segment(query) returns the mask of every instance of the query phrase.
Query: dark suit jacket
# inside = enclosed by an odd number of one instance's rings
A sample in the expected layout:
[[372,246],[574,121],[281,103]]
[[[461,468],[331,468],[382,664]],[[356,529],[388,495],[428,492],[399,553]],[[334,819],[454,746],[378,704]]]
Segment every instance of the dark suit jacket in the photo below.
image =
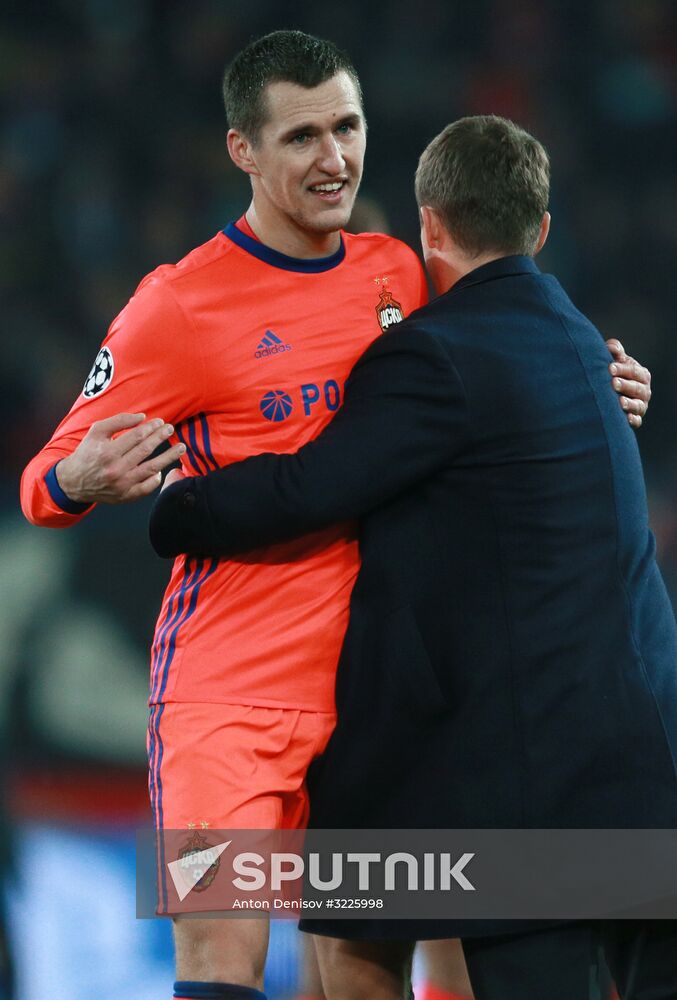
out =
[[655,560],[638,447],[609,382],[609,355],[597,330],[577,311],[553,276],[542,275],[531,258],[514,256],[479,267],[444,295],[377,340],[358,363],[347,384],[343,408],[318,439],[291,456],[263,455],[167,489],[157,501],[151,524],[152,543],[162,555],[189,552],[229,555],[352,518],[361,518],[361,565],[336,683],[339,724],[312,782],[313,824],[322,827],[652,827],[677,826],[677,637],[674,616]]

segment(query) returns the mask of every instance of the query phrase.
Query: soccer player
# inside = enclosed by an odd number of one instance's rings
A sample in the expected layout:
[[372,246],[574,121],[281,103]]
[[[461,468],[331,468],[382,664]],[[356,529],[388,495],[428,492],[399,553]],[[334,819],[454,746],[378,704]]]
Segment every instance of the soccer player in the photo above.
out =
[[[186,474],[200,474],[262,451],[292,451],[317,435],[341,405],[344,382],[354,361],[376,337],[426,301],[426,282],[417,256],[401,242],[383,235],[343,235],[360,182],[365,145],[365,124],[358,78],[348,58],[331,44],[297,32],[280,31],[253,42],[231,64],[224,81],[230,157],[252,180],[252,201],[245,215],[173,266],[162,266],[146,277],[111,327],[80,396],[49,442],[27,467],[22,480],[22,506],[32,523],[57,527],[73,526],[97,503],[125,502],[149,493],[159,484],[161,469],[179,456]],[[157,829],[192,829],[198,842],[203,828],[303,828],[307,815],[305,770],[326,744],[334,724],[334,676],[359,560],[354,528],[345,524],[293,543],[265,548],[246,560],[177,558],[159,615],[152,652],[149,735],[150,796]],[[260,998],[268,934],[266,921],[191,919],[176,921],[177,998]],[[619,356],[617,376],[636,398],[627,404],[631,420],[640,423],[648,388],[633,381],[633,363]],[[173,447],[159,458],[149,458],[158,443],[169,438]],[[165,883],[161,884],[160,910],[166,906]]]
[[[263,450],[289,451],[317,435],[341,404],[344,381],[356,357],[383,331],[426,301],[427,287],[418,257],[400,241],[381,235],[342,235],[360,183],[366,136],[359,82],[349,59],[330,43],[285,30],[262,38],[240,53],[225,76],[224,93],[229,123],[228,148],[233,161],[251,177],[253,198],[245,215],[174,266],[162,266],[147,277],[112,325],[78,401],[22,477],[22,504],[27,517],[36,524],[64,527],[77,523],[96,502],[134,499],[157,486],[160,469],[181,454],[186,472],[203,472]],[[334,675],[359,558],[352,526],[343,526],[290,545],[271,547],[248,561],[178,559],[158,619],[152,653],[149,739],[150,791],[158,828],[276,828],[306,825],[305,773],[310,762],[323,749],[334,725]],[[257,997],[261,988],[268,932],[264,919],[176,921],[177,997]],[[157,443],[171,435],[173,446],[164,456],[144,462]],[[154,419],[143,423],[139,409]]]

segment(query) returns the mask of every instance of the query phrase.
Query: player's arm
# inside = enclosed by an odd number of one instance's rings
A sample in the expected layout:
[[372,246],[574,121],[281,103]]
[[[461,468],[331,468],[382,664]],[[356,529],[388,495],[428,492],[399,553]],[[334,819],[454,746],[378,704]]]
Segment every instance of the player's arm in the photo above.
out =
[[58,462],[54,469],[55,481],[71,503],[91,505],[95,503],[117,504],[136,500],[156,489],[161,480],[161,470],[176,461],[185,451],[184,444],[175,445],[157,455],[152,454],[171,437],[175,429],[161,418],[146,420],[144,414],[129,414],[121,413],[94,423],[73,453]]
[[262,454],[196,479],[186,479],[167,488],[157,500],[151,518],[151,539],[158,554],[168,556],[183,552],[228,555],[314,531],[335,522],[358,518],[448,465],[466,445],[469,435],[465,393],[455,369],[439,344],[413,323],[405,323],[379,338],[360,359],[347,382],[343,407],[320,436],[292,455]]
[[626,413],[631,426],[638,429],[641,425],[643,418],[646,414],[651,396],[651,372],[634,359],[626,354],[622,345],[617,339],[606,340],[606,345],[613,357],[610,367],[613,387],[619,396],[621,405]]
[[[432,338],[418,330],[413,321],[377,340],[356,366],[347,385],[344,406],[318,439],[291,456],[261,455],[197,479],[190,478],[167,488],[157,501],[151,518],[151,539],[158,553],[165,556],[188,552],[228,555],[312,531],[334,522],[359,517],[449,463],[466,442],[465,401],[460,381],[444,352]],[[642,421],[650,395],[650,374],[625,354],[619,342],[608,342],[617,371],[610,373],[615,388],[629,399],[628,417]]]
[[[28,464],[21,479],[21,502],[24,515],[37,526],[66,527],[78,522],[97,503],[120,503],[146,495],[159,485],[161,470],[182,455],[183,446],[175,443],[166,452],[151,458],[156,448],[168,440],[174,428],[164,421],[177,421],[201,409],[202,370],[200,361],[182,313],[162,279],[152,276],[145,280],[111,327],[81,395],[41,452]],[[177,397],[177,382],[182,394]]]

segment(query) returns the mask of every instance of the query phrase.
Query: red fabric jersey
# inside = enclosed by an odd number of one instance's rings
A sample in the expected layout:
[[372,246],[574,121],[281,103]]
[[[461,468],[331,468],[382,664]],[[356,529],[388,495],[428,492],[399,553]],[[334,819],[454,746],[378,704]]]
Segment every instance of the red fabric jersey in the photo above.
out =
[[[111,327],[82,393],[47,445],[29,464],[22,479],[22,507],[32,523],[60,528],[75,523],[86,513],[62,494],[52,468],[75,449],[93,422],[119,412],[144,412],[175,424],[177,439],[187,444],[182,466],[188,475],[200,474],[260,452],[292,452],[318,434],[341,404],[345,379],[355,361],[378,334],[426,301],[428,291],[417,256],[401,242],[381,234],[343,235],[339,252],[316,261],[290,258],[259,243],[248,228],[232,225],[174,265],[163,265],[146,277]],[[230,560],[177,558],[156,626],[151,669],[151,704],[167,701],[221,702],[322,711],[333,711],[334,674],[347,621],[350,594],[359,565],[354,526],[346,525]]]

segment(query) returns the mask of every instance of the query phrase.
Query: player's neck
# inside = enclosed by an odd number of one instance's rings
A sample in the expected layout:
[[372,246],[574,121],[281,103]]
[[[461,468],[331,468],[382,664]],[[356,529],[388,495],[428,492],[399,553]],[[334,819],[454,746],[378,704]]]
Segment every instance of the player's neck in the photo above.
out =
[[336,231],[327,233],[311,232],[296,225],[287,216],[283,220],[256,207],[253,201],[245,214],[246,220],[257,238],[265,245],[288,256],[304,259],[321,258],[335,253],[340,248],[340,233]]

